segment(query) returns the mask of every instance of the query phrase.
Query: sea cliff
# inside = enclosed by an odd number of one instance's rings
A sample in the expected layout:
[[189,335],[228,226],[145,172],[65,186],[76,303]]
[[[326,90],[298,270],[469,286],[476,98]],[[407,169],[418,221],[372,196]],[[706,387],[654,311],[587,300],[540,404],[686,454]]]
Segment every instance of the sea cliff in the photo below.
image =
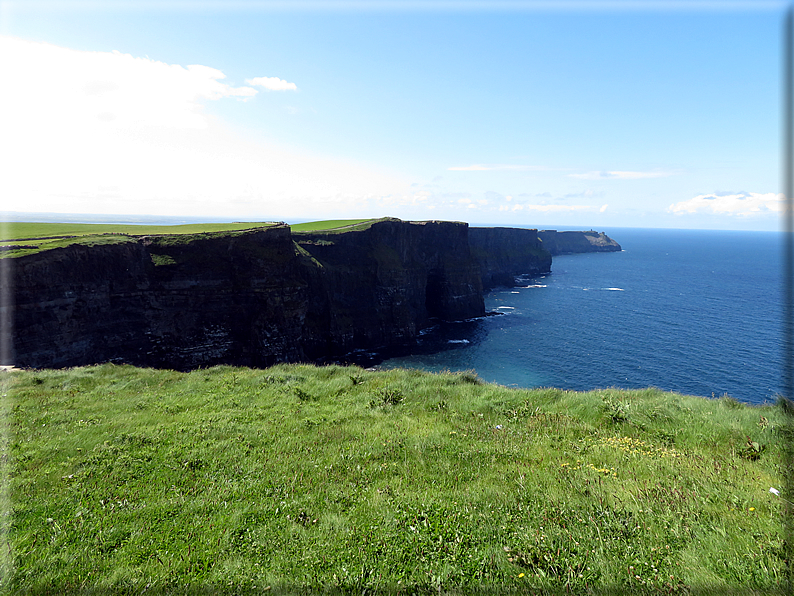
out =
[[482,285],[485,290],[498,286],[515,286],[515,278],[520,275],[536,275],[551,271],[552,256],[539,236],[536,229],[490,227],[486,228],[470,227],[469,232],[469,242],[472,253],[480,265]]
[[369,228],[338,232],[308,232],[292,234],[296,244],[305,256],[303,270],[312,295],[306,317],[307,336],[304,341],[304,353],[311,359],[335,358],[356,349],[396,348],[414,343],[420,330],[429,325],[431,319],[456,320],[482,316],[485,312],[479,265],[470,254],[467,224],[456,222],[404,222],[393,218],[373,223]]
[[386,349],[410,345],[432,318],[462,319],[485,314],[479,264],[470,256],[466,224],[449,222],[405,222],[387,219],[344,233],[293,234],[287,225],[223,234],[184,236],[148,236],[132,242],[102,246],[73,245],[13,259],[13,360],[18,367],[62,367],[107,361],[125,361],[136,365],[185,369],[222,363],[264,367],[282,361],[314,361],[337,358],[355,349]]
[[618,252],[623,249],[618,243],[602,232],[588,231],[567,231],[543,230],[538,232],[538,236],[542,240],[544,248],[550,252],[552,256],[564,254],[596,252]]
[[12,363],[19,367],[56,368],[111,361],[184,370],[221,363],[261,367],[280,362],[344,360],[345,355],[357,350],[398,351],[415,345],[421,331],[437,320],[461,320],[485,315],[483,291],[498,285],[513,285],[517,275],[549,272],[551,261],[546,238],[553,238],[554,247],[601,249],[601,245],[562,231],[566,243],[544,231],[502,228],[471,228],[460,222],[408,222],[387,218],[347,228],[317,232],[294,232],[285,224],[247,230],[205,234],[128,237],[124,242],[92,246],[75,244],[9,259],[12,274],[4,277],[13,322],[10,333]]
[[15,365],[31,367],[61,367],[98,362],[120,360],[138,365],[182,369],[224,362],[264,365],[283,360],[296,360],[304,355],[299,342],[310,292],[287,226],[279,226],[247,233],[208,237],[144,237],[135,242],[102,246],[73,245],[14,259],[13,268],[15,308],[14,335]]

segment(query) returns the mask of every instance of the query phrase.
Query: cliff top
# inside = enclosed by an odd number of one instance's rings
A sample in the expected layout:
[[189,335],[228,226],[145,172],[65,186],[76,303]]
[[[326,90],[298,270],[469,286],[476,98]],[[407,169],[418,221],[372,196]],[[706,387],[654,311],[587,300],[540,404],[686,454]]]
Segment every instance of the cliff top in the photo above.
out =
[[[282,222],[246,222],[169,225],[105,224],[14,222],[0,228],[0,258],[17,257],[76,244],[90,246],[134,242],[143,237],[173,237],[173,242],[181,243],[212,236],[243,233],[270,227],[287,225]],[[401,222],[398,218],[384,217],[371,219],[326,220],[289,225],[291,230],[296,236],[315,234],[332,235],[366,230],[380,222]],[[585,240],[596,250],[620,250],[620,246],[604,234],[593,231],[579,232],[557,232],[552,229],[538,232],[546,242],[550,242],[549,233],[557,237],[556,245],[564,238],[577,236]],[[581,246],[578,250],[561,246],[549,248],[552,254],[564,252],[581,252]],[[432,223],[437,220],[404,222],[418,225]],[[512,229],[496,227],[484,229]]]
[[0,241],[0,258],[9,257],[16,257],[75,244],[91,245],[116,244],[135,241],[143,236],[182,236],[186,237],[231,233],[271,227],[279,224],[271,222],[245,222],[172,225],[100,224],[13,222],[6,225],[2,230]]
[[[171,225],[101,224],[14,222],[13,222],[0,231],[0,258],[17,257],[76,244],[91,246],[134,242],[143,237],[173,237],[173,241],[180,243],[211,236],[241,233],[285,224],[281,222],[248,222]],[[337,234],[365,230],[377,223],[387,221],[400,222],[397,218],[385,217],[373,219],[327,220],[290,225],[291,231],[297,235],[306,234]]]
[[[131,242],[143,237],[159,236],[174,236],[177,242],[189,242],[196,238],[245,232],[285,224],[281,222],[246,222],[169,225],[101,224],[56,223],[14,222],[6,225],[0,232],[0,258],[22,256],[75,244],[90,246]],[[327,220],[290,225],[291,231],[297,234],[310,233],[335,234],[369,229],[374,223],[385,221],[401,221],[393,217],[374,219]]]
[[365,229],[369,227],[375,222],[390,219],[388,218],[382,218],[380,219],[327,220],[295,224],[291,224],[290,227],[293,233],[316,232],[324,232],[335,233],[352,230]]

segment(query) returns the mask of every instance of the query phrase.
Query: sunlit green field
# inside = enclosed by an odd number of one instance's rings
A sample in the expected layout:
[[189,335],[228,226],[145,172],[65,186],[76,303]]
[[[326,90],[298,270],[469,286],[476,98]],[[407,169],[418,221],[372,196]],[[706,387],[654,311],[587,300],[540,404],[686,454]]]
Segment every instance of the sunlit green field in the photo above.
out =
[[11,516],[4,516],[9,548],[1,548],[4,586],[13,593],[60,594],[92,589],[99,593],[285,593],[317,591],[427,593],[567,593],[768,593],[783,589],[782,501],[768,490],[780,487],[782,412],[775,406],[749,407],[728,398],[707,400],[649,389],[640,391],[604,390],[580,393],[549,389],[521,390],[483,383],[473,373],[431,374],[405,370],[373,371],[335,366],[282,365],[266,370],[220,367],[186,373],[106,365],[59,371],[1,372],[6,418],[3,438]]
[[290,225],[292,231],[298,232],[323,231],[338,229],[347,229],[375,220],[357,219],[353,219],[349,220],[327,220]]
[[[75,244],[92,245],[115,244],[134,241],[136,237],[147,235],[186,235],[216,234],[226,232],[235,232],[271,226],[270,222],[213,223],[169,225],[105,224],[6,222],[0,226],[0,250],[0,257],[16,257]],[[345,231],[356,228],[358,224],[368,224],[375,220],[330,220],[296,224],[290,228],[296,232],[307,231]]]
[[245,230],[273,225],[272,223],[262,222],[214,223],[171,225],[102,224],[55,223],[11,222],[4,225],[2,241],[7,241],[24,239],[28,240],[48,238],[58,236],[82,236],[104,234],[146,235],[159,234],[190,234]]
[[272,223],[258,222],[170,225],[101,224],[49,223],[18,222],[9,222],[0,226],[0,248],[8,247],[0,253],[0,257],[16,257],[75,244],[94,246],[108,244],[115,244],[135,241],[136,237],[147,235],[178,235],[185,236],[201,234],[213,234],[246,230],[270,226]]

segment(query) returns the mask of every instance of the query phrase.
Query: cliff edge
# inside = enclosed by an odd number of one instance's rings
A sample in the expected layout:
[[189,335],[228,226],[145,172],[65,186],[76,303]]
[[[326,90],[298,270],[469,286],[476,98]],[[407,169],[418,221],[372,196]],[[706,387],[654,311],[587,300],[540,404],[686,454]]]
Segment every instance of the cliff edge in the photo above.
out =
[[187,369],[223,363],[262,367],[285,361],[313,361],[338,358],[353,350],[410,346],[432,318],[460,319],[485,314],[479,264],[470,256],[466,224],[450,222],[405,222],[385,218],[343,233],[292,233],[287,225],[216,234],[146,236],[124,243],[94,246],[76,244],[12,259],[13,332],[13,364],[22,367],[63,367],[110,361],[122,361],[141,366]]
[[619,244],[596,232],[561,232],[511,228],[469,228],[466,223],[442,221],[409,222],[387,218],[324,231],[294,232],[285,224],[208,233],[137,236],[123,234],[101,239],[93,245],[77,243],[7,258],[10,275],[3,276],[2,294],[12,300],[2,306],[4,320],[12,319],[14,324],[4,326],[4,345],[12,346],[4,364],[36,368],[56,368],[119,360],[140,366],[183,370],[219,364],[265,367],[280,362],[342,360],[353,351],[401,351],[416,345],[420,332],[438,320],[463,320],[485,315],[483,291],[499,285],[514,285],[516,276],[548,273],[552,254],[620,250]]

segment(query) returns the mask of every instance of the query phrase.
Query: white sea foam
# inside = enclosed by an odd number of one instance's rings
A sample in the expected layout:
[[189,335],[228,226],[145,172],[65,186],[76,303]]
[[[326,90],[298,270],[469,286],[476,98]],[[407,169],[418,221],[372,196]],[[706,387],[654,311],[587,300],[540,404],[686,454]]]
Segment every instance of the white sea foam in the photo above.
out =
[[469,323],[477,321],[484,318],[485,317],[472,317],[474,318],[462,319],[463,320],[446,321],[447,324],[452,324]]
[[547,285],[539,284],[532,284],[534,285],[520,286],[519,287],[524,289],[529,288],[543,288],[547,287]]
[[625,291],[624,289],[615,287],[611,287],[609,288],[605,288],[605,290],[614,291]]
[[496,308],[499,309],[511,309],[511,310],[515,308],[516,307],[506,306],[500,306]]
[[470,342],[469,340],[465,339],[460,339],[458,340],[448,340],[448,342],[446,343],[453,344],[469,344]]

